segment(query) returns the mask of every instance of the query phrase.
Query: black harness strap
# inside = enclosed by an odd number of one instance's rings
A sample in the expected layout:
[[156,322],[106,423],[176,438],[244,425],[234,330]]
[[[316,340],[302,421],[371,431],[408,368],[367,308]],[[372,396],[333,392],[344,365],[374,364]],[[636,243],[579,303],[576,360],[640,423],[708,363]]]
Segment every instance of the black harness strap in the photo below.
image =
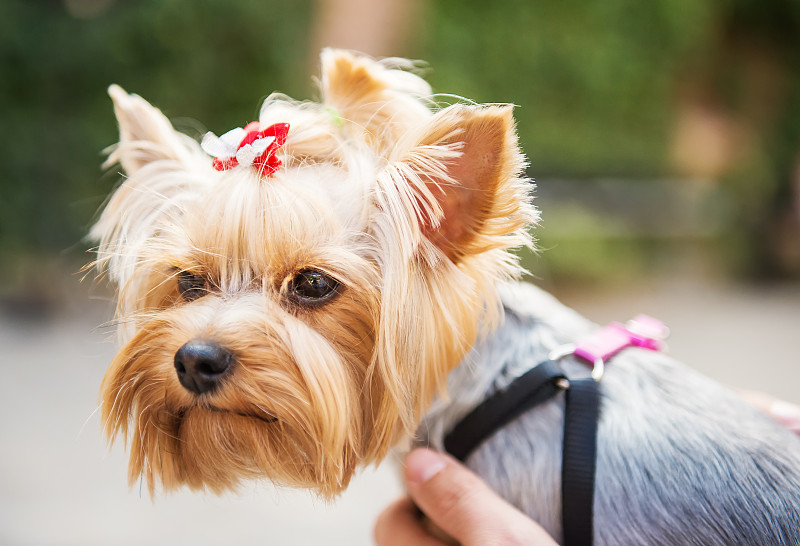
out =
[[446,451],[462,462],[485,440],[496,431],[529,409],[549,399],[563,389],[558,386],[559,380],[567,379],[561,369],[555,362],[548,360],[536,366],[515,380],[505,389],[494,393],[460,421],[444,439],[444,446]]
[[[562,522],[565,546],[591,546],[593,534],[593,504],[596,455],[596,437],[600,398],[598,383],[590,378],[569,380],[566,390],[564,433],[562,461]],[[512,382],[506,389],[494,393],[460,421],[444,439],[445,450],[463,462],[478,446],[495,432],[526,411],[548,400],[564,389],[566,376],[556,362],[549,360],[536,366]]]
[[570,379],[570,386],[566,393],[564,431],[562,461],[562,523],[564,538],[564,544],[568,546],[591,545],[593,540],[593,504],[595,485],[597,427],[600,407],[599,383],[592,378]]

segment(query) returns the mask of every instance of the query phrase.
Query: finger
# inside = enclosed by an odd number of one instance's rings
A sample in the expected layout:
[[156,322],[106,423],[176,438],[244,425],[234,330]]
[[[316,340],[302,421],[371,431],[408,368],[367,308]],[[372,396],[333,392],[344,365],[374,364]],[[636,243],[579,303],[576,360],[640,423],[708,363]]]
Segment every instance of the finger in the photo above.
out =
[[779,423],[800,435],[800,406],[792,404],[760,392],[744,390],[739,393],[745,401],[765,413]]
[[493,544],[521,544],[550,545],[555,544],[542,528],[492,491],[481,479],[449,456],[426,449],[418,449],[411,452],[406,459],[405,474],[409,495],[429,518],[444,531],[465,545],[474,544],[488,545]]
[[381,513],[375,525],[374,536],[377,546],[406,546],[410,545],[429,546],[446,546],[445,544],[428,534],[423,527],[418,510],[412,500],[407,497],[403,497],[392,504]]
[[774,419],[791,430],[800,435],[800,407],[790,403],[780,400],[773,400],[769,407],[768,414]]

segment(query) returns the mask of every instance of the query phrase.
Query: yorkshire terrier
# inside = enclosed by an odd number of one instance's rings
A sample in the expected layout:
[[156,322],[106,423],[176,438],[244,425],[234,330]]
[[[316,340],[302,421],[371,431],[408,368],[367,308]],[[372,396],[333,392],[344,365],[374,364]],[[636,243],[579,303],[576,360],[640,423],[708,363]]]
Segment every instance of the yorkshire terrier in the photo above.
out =
[[[440,106],[412,62],[400,59],[375,60],[344,51],[323,52],[320,102],[297,102],[277,93],[266,98],[258,120],[219,136],[208,133],[200,142],[176,131],[159,109],[113,85],[110,89],[121,134],[107,164],[120,163],[126,177],[112,195],[90,234],[99,242],[97,264],[118,288],[117,315],[124,344],[106,374],[101,387],[102,425],[111,442],[121,433],[130,447],[129,479],[168,490],[182,486],[219,492],[235,488],[241,480],[260,477],[332,497],[343,490],[359,467],[381,461],[393,447],[408,439],[442,449],[446,434],[480,402],[544,359],[556,348],[598,328],[535,287],[515,282],[522,270],[512,249],[531,244],[530,227],[538,222],[510,106],[466,103]],[[595,544],[800,544],[800,439],[744,404],[733,393],[658,352],[630,347],[612,358],[601,381],[594,508]],[[565,397],[559,395],[513,420],[482,443],[465,461],[500,493],[561,541],[561,441]],[[567,374],[581,374],[583,366],[572,356],[560,360]]]

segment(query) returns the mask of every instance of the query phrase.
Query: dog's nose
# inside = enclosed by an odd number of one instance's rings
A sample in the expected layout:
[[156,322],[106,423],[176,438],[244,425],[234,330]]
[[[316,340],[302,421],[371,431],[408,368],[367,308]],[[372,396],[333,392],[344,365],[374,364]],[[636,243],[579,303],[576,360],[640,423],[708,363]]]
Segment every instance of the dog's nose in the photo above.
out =
[[232,359],[231,353],[217,344],[204,341],[190,341],[182,346],[176,353],[174,359],[174,364],[180,383],[187,389],[197,394],[202,394],[213,390],[231,367]]

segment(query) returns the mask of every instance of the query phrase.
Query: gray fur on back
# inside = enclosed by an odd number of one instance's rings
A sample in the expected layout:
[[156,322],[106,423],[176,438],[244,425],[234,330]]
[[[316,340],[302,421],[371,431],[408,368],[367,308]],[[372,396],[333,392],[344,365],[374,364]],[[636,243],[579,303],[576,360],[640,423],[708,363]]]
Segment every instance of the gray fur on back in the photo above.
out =
[[[600,385],[602,398],[594,507],[595,545],[747,545],[800,544],[800,439],[741,401],[735,394],[663,354],[637,349],[626,349],[610,360]],[[532,285],[515,284],[502,287],[506,315],[505,324],[485,341],[479,344],[449,376],[447,399],[438,399],[421,425],[417,443],[441,449],[446,433],[483,399],[547,357],[552,348],[574,341],[598,327]],[[561,537],[560,488],[563,394],[533,409],[493,435],[469,457],[467,463],[497,491],[545,527],[558,541]],[[586,376],[587,368],[569,358],[562,361],[569,376]]]

